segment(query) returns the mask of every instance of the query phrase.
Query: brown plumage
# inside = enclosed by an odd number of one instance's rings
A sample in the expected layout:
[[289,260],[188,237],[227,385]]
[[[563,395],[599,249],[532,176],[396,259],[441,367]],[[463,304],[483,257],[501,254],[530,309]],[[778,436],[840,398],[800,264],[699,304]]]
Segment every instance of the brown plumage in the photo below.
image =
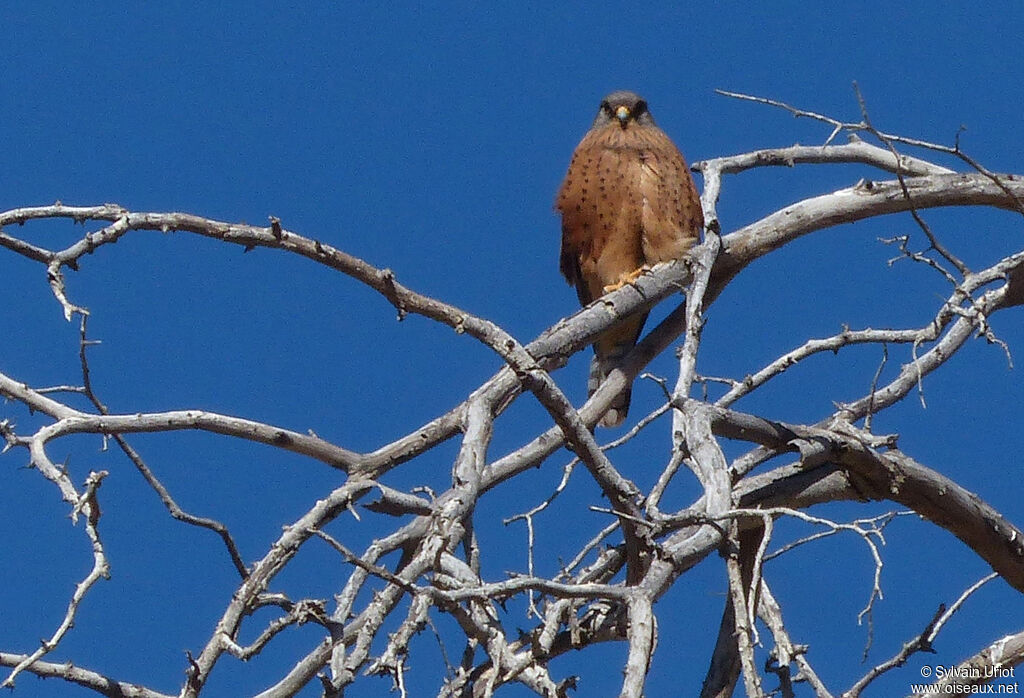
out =
[[[556,209],[562,214],[561,272],[575,288],[582,306],[636,278],[642,269],[682,257],[699,239],[703,218],[699,197],[683,156],[666,134],[656,126],[643,99],[632,92],[617,91],[604,98],[593,125],[576,148],[556,200]],[[616,368],[638,339],[648,313],[640,313],[600,335],[594,343],[595,356],[591,365],[587,394],[593,394],[610,372]],[[602,426],[615,426],[625,421],[630,399],[630,387],[618,396],[600,422]]]

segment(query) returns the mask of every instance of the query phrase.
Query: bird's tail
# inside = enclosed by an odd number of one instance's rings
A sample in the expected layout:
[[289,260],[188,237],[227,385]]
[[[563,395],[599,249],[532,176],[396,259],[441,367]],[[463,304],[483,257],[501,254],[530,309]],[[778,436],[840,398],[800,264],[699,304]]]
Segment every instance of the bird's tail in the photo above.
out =
[[[588,385],[588,397],[592,395],[611,372],[620,366],[623,360],[636,344],[648,313],[641,313],[630,317],[620,324],[602,333],[594,343],[595,355],[591,363]],[[630,402],[632,385],[629,385],[614,398],[609,409],[603,416],[599,423],[602,427],[614,427],[623,423],[626,418]]]
[[[588,398],[594,394],[610,372],[616,368],[625,354],[631,349],[631,345],[626,345],[620,354],[600,357],[596,355],[592,358],[588,380]],[[608,410],[603,416],[599,423],[602,427],[614,427],[623,423],[627,416],[631,397],[631,384],[617,395],[612,402]]]

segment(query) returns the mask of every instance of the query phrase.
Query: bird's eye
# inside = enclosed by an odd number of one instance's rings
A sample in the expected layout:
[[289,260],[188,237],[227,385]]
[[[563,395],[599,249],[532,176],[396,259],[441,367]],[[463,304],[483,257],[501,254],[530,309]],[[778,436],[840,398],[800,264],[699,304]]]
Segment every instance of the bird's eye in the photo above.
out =
[[634,113],[637,117],[647,111],[647,104],[644,100],[639,100],[636,104],[634,108]]
[[601,105],[600,106],[601,111],[608,112],[606,113],[610,113],[612,112],[611,105],[606,101],[602,101]]

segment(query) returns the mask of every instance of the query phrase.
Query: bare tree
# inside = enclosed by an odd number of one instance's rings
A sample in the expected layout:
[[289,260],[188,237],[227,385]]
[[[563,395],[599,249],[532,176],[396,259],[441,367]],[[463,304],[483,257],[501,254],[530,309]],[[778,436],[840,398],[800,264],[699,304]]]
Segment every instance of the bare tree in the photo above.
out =
[[[525,343],[492,322],[404,286],[393,274],[271,220],[268,227],[227,223],[189,214],[128,211],[116,205],[22,207],[0,214],[0,248],[39,264],[65,318],[80,326],[80,374],[71,385],[40,387],[0,373],[0,392],[9,403],[0,426],[8,459],[25,453],[32,469],[56,486],[93,557],[92,568],[73,590],[61,623],[35,648],[0,653],[10,688],[26,674],[63,679],[108,696],[162,697],[168,694],[56,658],[90,592],[110,574],[101,504],[106,470],[81,472],[52,460],[53,444],[70,435],[95,435],[116,445],[157,493],[172,518],[218,534],[238,582],[205,644],[181,660],[186,679],[178,696],[200,696],[222,663],[255,657],[299,624],[321,628],[297,664],[284,668],[260,696],[291,696],[319,679],[324,696],[337,696],[368,675],[390,675],[399,694],[406,695],[415,637],[442,644],[445,662],[416,667],[418,683],[433,675],[437,696],[489,696],[513,681],[542,696],[566,696],[579,680],[552,665],[557,657],[603,643],[626,643],[620,696],[642,696],[658,640],[659,601],[696,565],[719,552],[725,559],[727,593],[719,629],[692,629],[718,639],[707,663],[702,696],[730,696],[742,677],[746,696],[858,696],[878,677],[930,648],[945,624],[979,586],[995,577],[1024,593],[1024,534],[981,498],[899,448],[896,435],[874,432],[875,417],[922,392],[926,377],[937,370],[958,371],[958,352],[976,337],[1010,353],[988,322],[995,313],[1024,303],[1024,247],[983,269],[971,269],[926,221],[925,211],[938,207],[990,207],[1024,214],[1023,176],[994,174],[954,146],[937,145],[877,130],[861,102],[862,120],[848,123],[765,99],[730,94],[819,122],[827,128],[824,145],[767,149],[695,163],[704,180],[705,237],[688,258],[655,269]],[[65,272],[136,231],[180,231],[226,243],[296,255],[359,281],[385,297],[401,316],[416,313],[468,335],[497,354],[505,365],[454,408],[371,452],[357,452],[319,437],[269,423],[189,408],[155,413],[116,413],[108,409],[90,372],[89,312],[65,288]],[[898,212],[910,213],[919,233],[888,239],[902,258],[940,276],[949,289],[918,328],[844,328],[833,336],[794,339],[791,350],[739,376],[711,377],[698,372],[704,312],[749,265],[795,240],[825,228]],[[899,653],[876,664],[851,686],[829,686],[814,668],[830,649],[806,644],[788,630],[764,564],[823,537],[846,532],[861,541],[876,570],[862,617],[869,617],[881,592],[884,528],[907,511],[953,534],[993,571],[922,623]],[[344,474],[344,479],[283,529],[255,563],[247,564],[227,525],[184,511],[132,441],[134,434],[182,430],[210,432],[298,454]],[[840,403],[813,423],[786,422],[733,408],[738,401],[771,385],[788,369],[824,352],[837,353],[855,345],[877,346],[883,362],[898,351],[904,363],[892,378],[879,369],[860,399]],[[761,167],[855,163],[881,174],[791,205],[722,235],[715,207],[726,176]],[[522,501],[521,514],[505,522],[524,527],[527,567],[500,578],[485,577],[486,559],[495,554],[476,535],[478,507],[542,464],[555,468],[565,447],[572,451],[557,487],[541,502]],[[554,373],[601,332],[628,315],[662,302],[676,305],[586,403],[576,408],[556,381]],[[663,380],[664,404],[611,443],[600,444],[592,429],[614,398],[653,358],[681,340],[675,384]],[[574,477],[591,479],[601,491],[584,543],[537,559],[535,529],[573,516],[560,496]],[[278,578],[305,547],[328,545],[340,562],[334,601],[291,597],[278,589]],[[937,684],[986,682],[1024,659],[1024,628],[1015,636],[994,639]],[[489,446],[506,410],[517,398],[536,399],[554,424],[521,446],[495,458]],[[458,443],[447,491],[402,490],[383,483],[384,475],[437,455],[448,440]],[[668,454],[652,487],[641,489],[617,467],[613,448],[642,437]],[[42,247],[10,232],[14,226],[67,218],[90,229],[64,249]],[[843,522],[812,512],[817,504],[886,501],[895,509]],[[371,544],[359,547],[326,528],[341,517],[356,517],[373,531]],[[665,506],[667,492],[692,476],[702,493],[684,508]],[[798,520],[816,531],[781,543],[775,531],[780,520]],[[739,456],[726,457],[725,439],[747,447]],[[26,408],[46,419],[18,423]]]

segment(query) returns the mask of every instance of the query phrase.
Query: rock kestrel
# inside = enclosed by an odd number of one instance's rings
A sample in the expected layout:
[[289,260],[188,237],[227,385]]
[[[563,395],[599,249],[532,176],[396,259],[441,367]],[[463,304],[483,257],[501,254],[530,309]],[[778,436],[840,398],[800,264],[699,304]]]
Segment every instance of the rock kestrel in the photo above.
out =
[[[643,270],[659,263],[678,259],[698,241],[704,221],[699,196],[683,156],[666,134],[656,126],[644,99],[632,92],[616,91],[604,98],[594,122],[575,150],[556,200],[556,209],[562,214],[561,272],[576,289],[581,304],[585,305],[606,293],[634,280]],[[592,394],[637,342],[648,313],[638,314],[596,337],[587,393]],[[617,397],[599,423],[604,427],[617,426],[625,420],[632,390],[628,387]]]

